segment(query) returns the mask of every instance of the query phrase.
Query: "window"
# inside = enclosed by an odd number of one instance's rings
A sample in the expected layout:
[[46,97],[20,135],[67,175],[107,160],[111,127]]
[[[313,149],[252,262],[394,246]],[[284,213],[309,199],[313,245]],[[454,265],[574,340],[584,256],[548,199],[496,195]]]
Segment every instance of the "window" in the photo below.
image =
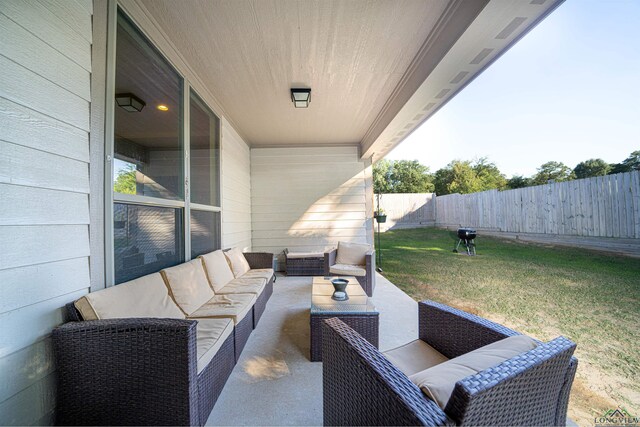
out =
[[183,239],[182,232],[183,228],[182,209],[146,206],[133,204],[114,203],[114,237],[115,283],[121,283],[180,263],[183,258]]
[[220,194],[219,190],[220,170],[219,120],[192,90],[190,98],[190,151],[191,203],[213,206],[220,206]]
[[190,97],[190,199],[191,214],[190,219],[191,243],[191,258],[220,248],[220,184],[220,162],[219,119],[192,90]]
[[141,110],[124,108],[116,104],[114,119],[114,193],[137,195],[174,200],[183,200],[184,181],[182,123],[182,79],[176,72],[133,26],[124,16],[120,15],[118,21],[116,58],[115,95],[118,103],[126,103],[131,98],[137,98],[142,106]]
[[191,210],[191,257],[194,258],[200,255],[205,254],[220,248],[221,227],[220,224],[220,212],[216,212]]
[[106,163],[113,202],[107,216],[111,225],[107,232],[111,235],[113,248],[107,260],[107,285],[121,283],[180,263],[186,260],[219,248],[221,243],[220,174],[220,120],[195,93],[184,79],[123,13],[119,11],[117,23],[114,86],[113,119],[113,140],[106,150],[113,155]]

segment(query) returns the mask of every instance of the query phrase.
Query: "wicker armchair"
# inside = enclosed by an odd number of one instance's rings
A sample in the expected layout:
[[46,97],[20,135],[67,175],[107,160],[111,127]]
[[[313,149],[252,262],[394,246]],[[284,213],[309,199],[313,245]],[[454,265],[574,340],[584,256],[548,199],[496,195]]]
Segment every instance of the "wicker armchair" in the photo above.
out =
[[[577,360],[572,355],[577,345],[563,337],[559,337],[547,343],[541,343],[533,350],[523,353],[504,362],[458,381],[444,410],[431,400],[377,349],[337,318],[325,320],[323,335],[323,377],[324,425],[548,425],[565,426],[568,398],[577,367]],[[518,333],[495,323],[444,305],[429,301],[419,303],[419,338],[447,357],[452,358]]]
[[176,319],[133,318],[69,322],[53,330],[53,341],[58,369],[57,425],[204,425],[209,414],[235,364],[233,334],[226,340],[214,358],[201,373],[197,374],[196,347],[196,321]]
[[354,276],[370,298],[373,294],[375,287],[375,272],[376,268],[375,261],[375,250],[370,249],[366,252],[364,265],[354,266],[359,267],[358,270],[365,270],[363,275],[352,273],[348,270],[337,272],[334,267],[337,263],[339,247],[324,253],[324,276],[339,275]]

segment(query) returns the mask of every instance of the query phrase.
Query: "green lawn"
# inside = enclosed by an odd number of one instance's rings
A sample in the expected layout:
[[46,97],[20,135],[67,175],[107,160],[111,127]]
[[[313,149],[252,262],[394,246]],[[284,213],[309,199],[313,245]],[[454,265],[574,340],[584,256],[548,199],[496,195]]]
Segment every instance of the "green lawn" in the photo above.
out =
[[477,257],[453,253],[455,233],[439,229],[422,228],[391,231],[381,234],[383,275],[415,299],[432,299],[485,317],[542,340],[547,340],[559,335],[567,336],[578,344],[577,356],[579,360],[578,379],[573,389],[570,416],[581,424],[593,425],[593,418],[612,406],[621,405],[634,414],[640,413],[640,285],[640,260],[596,253],[580,249],[541,246],[481,236],[476,239]]

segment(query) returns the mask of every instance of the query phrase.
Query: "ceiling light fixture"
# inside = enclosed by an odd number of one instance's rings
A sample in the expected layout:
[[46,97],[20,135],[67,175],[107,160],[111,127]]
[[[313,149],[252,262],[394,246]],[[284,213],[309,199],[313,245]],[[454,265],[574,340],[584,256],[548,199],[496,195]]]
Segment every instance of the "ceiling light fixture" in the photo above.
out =
[[145,106],[145,102],[133,94],[131,93],[125,93],[121,94],[116,94],[115,98],[118,106],[129,112],[141,112]]
[[157,106],[157,109],[161,111],[168,111],[169,109],[169,107],[163,104],[161,104]]
[[307,108],[310,102],[311,92],[311,88],[291,88],[291,99],[294,104],[295,108]]

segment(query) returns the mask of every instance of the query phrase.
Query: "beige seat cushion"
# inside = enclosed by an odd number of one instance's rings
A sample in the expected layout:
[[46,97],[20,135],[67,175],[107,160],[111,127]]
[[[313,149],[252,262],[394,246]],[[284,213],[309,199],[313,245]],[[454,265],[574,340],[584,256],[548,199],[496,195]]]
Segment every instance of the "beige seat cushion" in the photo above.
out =
[[251,269],[246,259],[241,251],[237,248],[232,248],[224,253],[230,265],[232,270],[235,277],[236,278],[240,277]]
[[324,253],[311,252],[290,252],[286,254],[286,258],[294,259],[313,258],[322,258],[324,257]]
[[242,277],[243,278],[261,278],[265,280],[267,283],[272,278],[274,274],[274,270],[272,268],[269,268],[265,269],[252,269],[245,273]]
[[443,355],[438,351],[423,341],[418,339],[396,348],[387,351],[383,353],[390,361],[406,375],[410,376],[414,374],[425,370],[441,363],[445,362],[449,359]]
[[224,342],[229,336],[233,334],[234,327],[233,320],[221,318],[219,319],[199,319],[196,327],[197,345],[197,372],[200,373],[211,361],[221,347]]
[[228,283],[235,278],[225,255],[222,250],[218,250],[198,257],[202,259],[209,282],[215,292],[216,292]]
[[236,325],[252,312],[252,308],[256,301],[257,297],[255,294],[230,294],[226,295],[216,295],[189,316],[190,319],[211,318],[231,318]]
[[213,297],[214,293],[208,282],[202,263],[201,259],[197,259],[160,271],[164,279],[171,292],[172,297],[179,307],[188,315],[194,312]]
[[336,264],[357,265],[366,265],[366,260],[365,255],[371,250],[371,246],[367,244],[363,244],[343,242],[339,242],[337,252]]
[[215,293],[218,295],[237,294],[241,294],[243,293],[261,295],[266,285],[266,281],[262,278],[247,278],[245,274],[243,277],[233,280]]
[[452,393],[456,383],[464,378],[501,363],[515,356],[535,348],[537,344],[531,337],[520,335],[503,339],[427,369],[409,376],[410,380],[420,387],[422,391],[444,409]]
[[147,317],[184,319],[185,315],[170,297],[168,290],[160,273],[155,273],[99,291],[91,293],[77,300],[74,304],[85,320],[109,319],[118,318],[136,318]]
[[330,272],[337,275],[358,276],[366,276],[366,270],[361,266],[355,265],[339,264],[335,264],[330,267]]

